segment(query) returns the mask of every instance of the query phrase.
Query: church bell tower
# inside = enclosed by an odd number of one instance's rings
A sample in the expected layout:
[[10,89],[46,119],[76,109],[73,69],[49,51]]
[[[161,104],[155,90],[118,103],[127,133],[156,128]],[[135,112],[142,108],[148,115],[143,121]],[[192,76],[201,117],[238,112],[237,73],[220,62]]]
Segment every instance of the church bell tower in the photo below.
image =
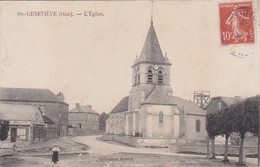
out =
[[157,86],[169,96],[173,95],[172,94],[172,90],[170,84],[170,68],[171,64],[168,59],[167,54],[163,56],[152,21],[151,22],[150,27],[143,47],[140,56],[136,58],[136,59],[132,67],[132,87],[130,92],[129,101],[129,105],[128,111],[138,111],[141,105],[153,90]]

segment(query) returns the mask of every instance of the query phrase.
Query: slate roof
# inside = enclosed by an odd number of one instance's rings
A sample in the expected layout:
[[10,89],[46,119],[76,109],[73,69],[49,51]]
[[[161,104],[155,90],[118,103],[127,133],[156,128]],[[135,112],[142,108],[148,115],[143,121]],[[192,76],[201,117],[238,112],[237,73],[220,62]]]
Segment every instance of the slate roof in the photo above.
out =
[[[17,121],[32,121],[34,118],[37,113],[40,117],[41,116],[40,109],[39,111],[38,107],[30,105],[5,104],[0,104],[0,119],[10,120]],[[40,123],[44,124],[43,120],[40,120]]]
[[79,108],[74,108],[69,111],[70,112],[80,112],[87,113],[98,114],[99,116],[99,113],[98,113],[89,106],[85,105],[80,105],[79,103]]
[[[141,105],[149,104],[154,105],[173,105],[177,106],[178,109],[186,113],[187,114],[202,115],[206,115],[205,111],[192,102],[184,99],[180,97],[173,96],[169,96],[162,90],[160,85],[156,85],[147,96],[145,100]],[[122,99],[114,108],[111,112],[112,113],[123,112],[128,110],[128,106],[129,96],[123,98]]]
[[182,110],[183,111],[187,114],[193,114],[202,115],[206,115],[205,111],[192,102],[179,97],[173,96],[169,96],[161,89],[160,85],[157,85],[152,91],[146,99],[142,104],[147,104],[166,105],[176,105],[178,109]]
[[127,97],[122,98],[120,102],[115,106],[111,112],[112,113],[114,113],[126,111],[128,110],[128,106],[129,96],[125,96]]
[[42,89],[24,88],[5,88],[1,87],[0,90],[0,101],[20,101],[39,102],[59,102],[58,98],[57,97],[54,93],[47,89]]
[[173,96],[169,97],[172,99],[172,103],[177,105],[177,108],[181,110],[182,111],[187,114],[202,115],[206,115],[206,112],[195,104],[195,103],[192,102],[184,99],[180,97]]
[[220,97],[224,103],[228,106],[232,106],[230,105],[234,104],[235,100],[234,98],[230,97]]
[[138,60],[136,58],[135,63],[136,64],[140,62],[158,63],[166,63],[170,64],[168,58],[165,59],[163,56],[155,30],[152,21],[146,38],[146,39],[141,52],[140,56]]
[[45,124],[50,124],[54,125],[55,123],[48,117],[44,115],[42,117]]
[[[235,102],[235,97],[230,97],[219,96],[215,97],[212,97],[206,107],[207,109],[209,105],[210,107],[210,105],[214,100],[219,99],[228,106],[230,106],[234,104]],[[238,100],[237,98],[238,103],[240,101],[246,100],[243,98],[239,98],[241,97],[237,96]]]
[[151,92],[147,95],[146,100],[141,104],[153,104],[170,105],[175,105],[172,103],[172,99],[170,98],[171,97],[165,94],[159,85],[158,85],[154,87]]

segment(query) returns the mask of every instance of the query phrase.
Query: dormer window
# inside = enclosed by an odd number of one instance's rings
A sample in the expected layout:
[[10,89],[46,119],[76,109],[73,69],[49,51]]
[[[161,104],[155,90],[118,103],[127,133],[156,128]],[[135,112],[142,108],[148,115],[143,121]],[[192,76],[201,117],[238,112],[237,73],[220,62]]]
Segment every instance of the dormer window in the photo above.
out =
[[153,81],[153,75],[152,70],[149,70],[148,73],[147,78],[148,76],[147,80],[148,79],[147,81],[148,83],[152,83]]
[[161,84],[163,83],[163,74],[161,70],[158,72],[158,83]]

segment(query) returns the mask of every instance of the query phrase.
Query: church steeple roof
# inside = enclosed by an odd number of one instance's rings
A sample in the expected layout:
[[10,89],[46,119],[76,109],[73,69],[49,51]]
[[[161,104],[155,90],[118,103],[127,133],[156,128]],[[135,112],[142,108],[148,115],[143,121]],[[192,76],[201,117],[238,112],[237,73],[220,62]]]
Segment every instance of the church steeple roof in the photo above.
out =
[[161,63],[165,63],[165,62],[157,37],[153,24],[152,20],[151,23],[146,39],[141,53],[139,58],[138,62],[148,62]]
[[135,59],[134,63],[135,65],[138,61],[138,55],[136,55],[136,59]]
[[164,56],[165,63],[170,63],[169,59],[168,58],[167,53],[165,53],[165,58]]

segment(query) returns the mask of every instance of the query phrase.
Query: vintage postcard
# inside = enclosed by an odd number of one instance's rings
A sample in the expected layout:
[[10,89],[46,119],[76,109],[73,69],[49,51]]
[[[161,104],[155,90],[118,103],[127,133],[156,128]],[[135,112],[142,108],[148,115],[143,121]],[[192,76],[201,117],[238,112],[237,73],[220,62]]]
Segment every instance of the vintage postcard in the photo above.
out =
[[119,1],[0,1],[0,8],[0,166],[53,166],[141,167],[145,167],[230,166],[237,166],[243,164],[250,166],[258,166],[258,143],[257,122],[259,109],[257,108],[260,90],[260,0],[192,0],[188,1],[172,0]]

